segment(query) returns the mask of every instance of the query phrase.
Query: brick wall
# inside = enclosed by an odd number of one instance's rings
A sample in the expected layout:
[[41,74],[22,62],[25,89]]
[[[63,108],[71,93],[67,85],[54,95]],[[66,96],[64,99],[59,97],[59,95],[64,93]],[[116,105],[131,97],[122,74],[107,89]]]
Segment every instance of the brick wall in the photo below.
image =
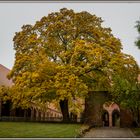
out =
[[12,80],[8,80],[7,75],[10,71],[9,69],[0,64],[0,85],[8,86],[12,86],[13,82],[12,84]]

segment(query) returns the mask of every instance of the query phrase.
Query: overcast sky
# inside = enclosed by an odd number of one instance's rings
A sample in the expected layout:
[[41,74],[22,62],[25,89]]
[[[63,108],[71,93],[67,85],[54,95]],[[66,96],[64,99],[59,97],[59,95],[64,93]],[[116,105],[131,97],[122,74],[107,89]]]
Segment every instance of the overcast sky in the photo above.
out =
[[14,58],[13,41],[12,41],[15,33],[21,30],[22,25],[27,24],[35,24],[36,21],[41,19],[41,17],[46,16],[50,13],[53,12],[58,11],[62,8],[66,8],[75,10],[75,12],[86,11],[90,12],[92,14],[96,14],[96,16],[101,17],[104,21],[103,26],[105,27],[109,27],[112,29],[112,33],[118,38],[122,41],[123,47],[123,52],[127,53],[132,55],[138,63],[140,66],[140,50],[138,50],[134,43],[134,42],[138,36],[137,30],[133,27],[136,25],[136,21],[140,19],[140,3],[86,3],[74,3],[70,2],[68,3],[64,3],[60,2],[56,3],[52,2],[54,3],[0,3],[0,64],[1,64],[11,69],[14,64]]

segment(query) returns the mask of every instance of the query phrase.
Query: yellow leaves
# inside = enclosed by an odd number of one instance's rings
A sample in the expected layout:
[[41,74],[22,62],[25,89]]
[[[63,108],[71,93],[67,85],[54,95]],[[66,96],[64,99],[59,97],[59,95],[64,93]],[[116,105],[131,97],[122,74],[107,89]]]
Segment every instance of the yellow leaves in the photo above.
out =
[[35,44],[37,40],[37,35],[35,34],[31,34],[28,38],[26,44],[27,42],[30,46],[30,43],[32,46],[34,42]]
[[[112,83],[113,87],[117,86],[119,90],[120,86],[119,84],[122,82],[117,82],[119,81],[126,81],[130,84],[132,85],[136,85],[137,83],[137,79],[139,72],[138,73],[139,69],[139,68],[136,62],[133,57],[129,56],[131,55],[127,55],[122,53],[114,55],[111,60],[109,64],[108,65],[108,69],[111,69],[110,74],[113,80],[112,79]],[[119,76],[119,79],[116,83],[115,79],[116,77],[118,78]],[[124,88],[124,86],[121,87]]]
[[113,69],[117,72],[121,73],[122,71],[126,72],[124,71],[129,71],[131,73],[135,71],[136,72],[138,68],[137,64],[133,57],[132,57],[129,55],[124,54],[122,53],[118,53],[120,54],[115,54],[114,57],[113,56],[110,62],[109,61],[108,67],[112,67],[112,69]]
[[92,43],[88,42],[84,40],[77,40],[75,43],[75,52],[82,52],[89,51],[93,49],[92,47]]
[[11,89],[9,87],[1,86],[0,87],[0,99],[1,99],[5,102],[11,99],[11,97],[10,93]]
[[112,52],[113,54],[116,53],[120,53],[120,52],[122,48],[122,46],[120,40],[112,36],[107,38],[102,42],[101,41],[102,44],[106,49],[110,51],[110,55]]
[[85,107],[84,106],[85,98],[83,98],[75,97],[75,98],[69,101],[69,108],[70,112],[75,113],[73,114],[78,114],[83,113]]
[[[100,90],[105,89],[110,86],[110,82],[113,74],[117,74],[121,75],[127,71],[127,74],[135,77],[137,69],[137,65],[132,57],[125,55],[121,52],[122,46],[120,40],[114,37],[111,33],[111,28],[105,28],[101,26],[102,20],[101,18],[91,14],[87,12],[82,12],[76,13],[72,10],[64,8],[58,12],[49,14],[48,16],[44,17],[34,25],[29,25],[23,26],[22,31],[16,34],[14,38],[14,47],[16,51],[16,58],[14,66],[8,77],[13,78],[14,82],[13,91],[13,98],[17,104],[21,100],[26,100],[20,104],[26,104],[31,101],[34,102],[42,102],[56,99],[57,101],[62,100],[65,98],[68,99],[72,104],[74,99],[85,97],[90,90]],[[75,103],[76,108],[79,106]]]
[[72,99],[77,96],[77,97],[84,96],[87,94],[88,90],[87,86],[83,83],[84,82],[77,77],[79,76],[74,75],[76,74],[70,73],[72,72],[68,69],[65,70],[64,66],[56,75],[55,77],[55,81],[54,85],[56,89],[56,94],[59,98],[60,99],[65,99],[63,98]]
[[39,74],[35,72],[33,72],[31,77],[33,82],[34,82],[39,78]]
[[83,67],[88,68],[86,67],[98,66],[102,67],[102,66],[106,65],[111,58],[109,52],[106,48],[104,48],[98,44],[94,43],[92,43],[82,40],[78,40],[75,44],[75,48],[73,54],[71,58],[71,63],[74,65]]

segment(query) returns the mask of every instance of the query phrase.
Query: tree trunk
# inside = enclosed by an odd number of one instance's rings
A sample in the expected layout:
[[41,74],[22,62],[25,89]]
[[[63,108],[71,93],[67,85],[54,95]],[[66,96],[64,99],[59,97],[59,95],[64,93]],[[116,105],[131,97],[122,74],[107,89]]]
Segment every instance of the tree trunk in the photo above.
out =
[[63,122],[69,122],[70,121],[69,114],[68,104],[68,100],[66,99],[62,100],[61,99],[59,103],[60,105],[61,110],[63,117]]

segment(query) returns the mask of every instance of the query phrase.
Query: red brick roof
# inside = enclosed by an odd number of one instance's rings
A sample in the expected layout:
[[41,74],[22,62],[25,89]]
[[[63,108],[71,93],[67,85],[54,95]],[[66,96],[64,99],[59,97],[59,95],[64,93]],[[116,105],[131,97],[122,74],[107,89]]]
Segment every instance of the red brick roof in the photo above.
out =
[[10,71],[9,69],[4,66],[0,64],[0,87],[1,85],[8,86],[12,86],[13,82],[12,84],[12,80],[8,80],[7,76]]

